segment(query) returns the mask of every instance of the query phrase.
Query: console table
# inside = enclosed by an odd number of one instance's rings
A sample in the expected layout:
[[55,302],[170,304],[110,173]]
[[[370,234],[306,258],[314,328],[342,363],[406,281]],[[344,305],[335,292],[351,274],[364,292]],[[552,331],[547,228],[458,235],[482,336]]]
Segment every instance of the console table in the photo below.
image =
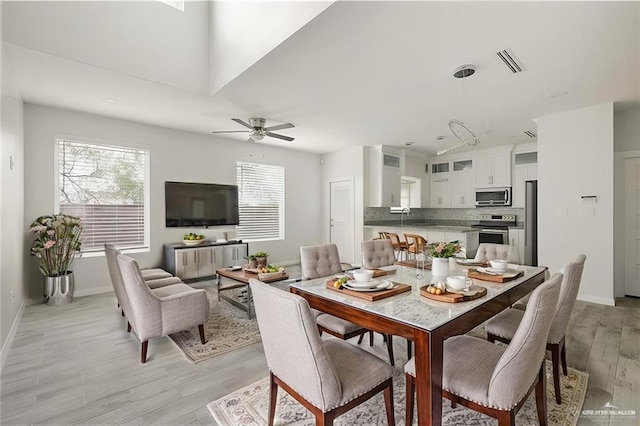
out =
[[246,262],[245,258],[248,254],[248,245],[239,241],[230,241],[222,243],[206,241],[196,246],[188,246],[183,243],[164,244],[164,269],[183,280],[187,280],[210,279],[216,275],[216,269],[234,266],[241,266]]

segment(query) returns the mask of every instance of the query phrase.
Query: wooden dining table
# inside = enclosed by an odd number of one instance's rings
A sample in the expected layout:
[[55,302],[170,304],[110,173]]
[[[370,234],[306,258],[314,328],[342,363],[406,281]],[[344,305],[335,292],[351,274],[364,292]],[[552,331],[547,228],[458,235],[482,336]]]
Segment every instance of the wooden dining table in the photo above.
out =
[[[473,284],[485,287],[488,293],[481,298],[457,303],[449,303],[428,299],[420,294],[420,288],[431,283],[430,271],[419,271],[415,268],[397,265],[394,274],[378,278],[410,285],[411,291],[372,302],[351,296],[326,286],[327,277],[293,283],[290,287],[290,291],[305,298],[311,307],[355,323],[376,332],[400,336],[414,342],[416,362],[416,395],[418,425],[441,425],[442,415],[443,343],[449,337],[466,333],[528,294],[545,280],[546,267],[534,267],[509,264],[509,269],[522,271],[523,275],[511,281],[498,283],[474,279]],[[464,269],[460,269],[457,273],[464,273]]]

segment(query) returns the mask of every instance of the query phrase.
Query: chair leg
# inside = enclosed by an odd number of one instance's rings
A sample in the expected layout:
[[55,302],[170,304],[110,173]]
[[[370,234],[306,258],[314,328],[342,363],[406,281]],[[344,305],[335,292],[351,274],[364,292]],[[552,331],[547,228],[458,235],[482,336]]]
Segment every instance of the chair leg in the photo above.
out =
[[487,333],[487,341],[489,341],[491,343],[495,343],[495,335]]
[[364,334],[365,333],[361,334],[360,335],[358,339],[357,344],[361,344],[363,340]]
[[202,344],[204,344],[206,343],[204,327],[204,324],[200,324],[199,326],[198,324],[200,339]]
[[125,315],[123,310],[121,308],[121,314],[123,318]]
[[554,344],[550,346],[553,369],[553,378],[556,402],[559,406],[561,403],[560,378],[560,350],[559,346]]
[[393,389],[392,379],[389,379],[389,386],[384,389],[384,394],[385,406],[387,418],[387,422],[388,426],[395,426],[394,412]]
[[147,352],[148,346],[148,341],[144,341],[143,343],[142,341],[141,352],[141,363],[146,363]]
[[561,356],[561,360],[563,373],[566,377],[568,375],[566,357],[566,351],[564,341],[561,344],[561,350],[560,354]]
[[370,346],[373,346],[374,340],[374,336],[373,331],[369,331],[369,342]]
[[131,332],[131,328],[132,328],[130,323],[128,321],[127,324],[127,332]]
[[415,378],[409,374],[405,374],[406,378],[406,407],[405,426],[411,426],[413,422],[414,403],[415,385]]
[[547,426],[547,411],[546,388],[546,382],[545,361],[543,361],[538,375],[538,382],[535,389],[536,405],[539,422],[540,426]]
[[278,386],[274,379],[273,373],[270,372],[270,397],[269,401],[268,422],[268,426],[273,426],[274,422],[277,399]]
[[392,335],[388,334],[385,337],[389,358],[390,363],[393,367],[395,365],[394,362],[394,355],[393,348]]
[[316,414],[316,426],[332,426],[335,416],[333,412],[334,411],[328,411],[330,412]]
[[412,357],[412,342],[411,340],[407,340],[407,359],[411,359]]
[[515,415],[513,411],[514,410],[510,411],[497,411],[497,415],[498,425],[501,426],[515,426]]

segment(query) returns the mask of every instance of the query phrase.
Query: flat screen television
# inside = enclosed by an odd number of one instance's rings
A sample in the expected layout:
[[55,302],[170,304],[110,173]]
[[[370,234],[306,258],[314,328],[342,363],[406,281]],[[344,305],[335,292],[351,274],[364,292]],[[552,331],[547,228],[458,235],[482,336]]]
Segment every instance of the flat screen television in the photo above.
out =
[[239,225],[238,201],[238,186],[231,185],[175,182],[165,181],[165,207],[166,227],[183,227]]

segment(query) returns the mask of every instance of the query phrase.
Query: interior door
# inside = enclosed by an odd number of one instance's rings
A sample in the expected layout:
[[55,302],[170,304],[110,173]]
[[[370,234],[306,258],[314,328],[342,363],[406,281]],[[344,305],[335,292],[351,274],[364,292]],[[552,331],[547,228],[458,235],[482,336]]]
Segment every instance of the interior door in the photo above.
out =
[[625,160],[625,232],[626,236],[625,247],[625,294],[640,297],[640,158],[630,158]]
[[354,208],[353,181],[350,179],[330,181],[330,242],[337,245],[341,261],[349,263],[355,263],[354,254]]

